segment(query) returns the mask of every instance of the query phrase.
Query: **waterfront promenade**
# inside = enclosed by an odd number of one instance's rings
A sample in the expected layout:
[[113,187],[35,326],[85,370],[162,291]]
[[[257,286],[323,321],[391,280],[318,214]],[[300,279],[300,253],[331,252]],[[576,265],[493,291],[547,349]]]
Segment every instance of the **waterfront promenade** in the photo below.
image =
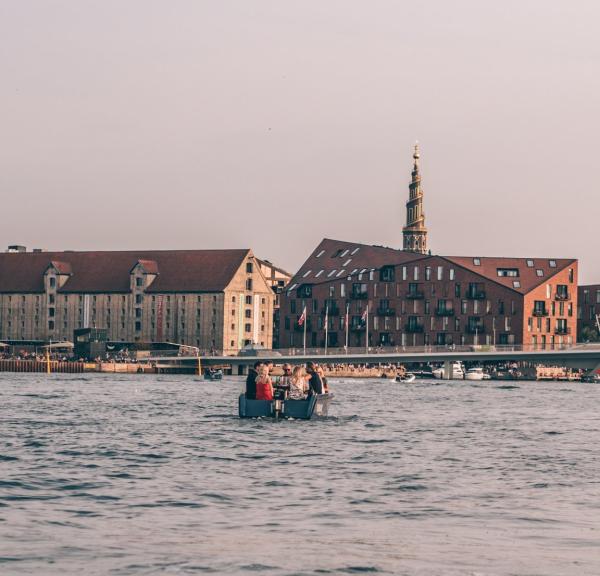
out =
[[243,373],[246,367],[254,363],[257,359],[270,360],[277,364],[287,362],[298,364],[310,361],[333,364],[412,363],[444,363],[447,369],[449,365],[453,361],[472,362],[528,362],[577,368],[590,369],[600,368],[600,342],[559,347],[549,350],[540,350],[530,346],[456,346],[452,348],[439,346],[370,348],[334,349],[326,350],[322,348],[266,350],[260,350],[258,355],[239,356],[167,357],[150,357],[145,362],[168,366],[184,366],[197,365],[199,361],[202,366],[229,365],[239,373]]

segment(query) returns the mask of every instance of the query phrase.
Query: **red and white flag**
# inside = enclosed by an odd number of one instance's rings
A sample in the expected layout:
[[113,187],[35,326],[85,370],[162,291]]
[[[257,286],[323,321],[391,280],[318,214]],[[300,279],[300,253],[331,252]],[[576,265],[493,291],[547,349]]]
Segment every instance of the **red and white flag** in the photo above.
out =
[[361,317],[361,321],[364,322],[366,322],[368,317],[368,304],[364,311]]
[[302,313],[298,320],[298,325],[301,326],[303,325],[306,320],[306,306],[304,306]]

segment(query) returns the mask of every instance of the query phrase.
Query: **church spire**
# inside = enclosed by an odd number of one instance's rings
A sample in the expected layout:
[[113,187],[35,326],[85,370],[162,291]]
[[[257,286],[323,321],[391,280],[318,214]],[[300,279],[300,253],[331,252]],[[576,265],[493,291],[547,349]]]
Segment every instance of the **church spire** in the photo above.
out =
[[414,147],[413,158],[414,161],[411,181],[409,185],[409,199],[406,205],[407,211],[407,216],[406,225],[403,229],[403,250],[412,252],[426,254],[428,249],[427,244],[427,230],[425,226],[425,216],[423,210],[423,192],[421,188],[421,180],[419,168],[419,162],[420,156],[418,144],[417,142]]

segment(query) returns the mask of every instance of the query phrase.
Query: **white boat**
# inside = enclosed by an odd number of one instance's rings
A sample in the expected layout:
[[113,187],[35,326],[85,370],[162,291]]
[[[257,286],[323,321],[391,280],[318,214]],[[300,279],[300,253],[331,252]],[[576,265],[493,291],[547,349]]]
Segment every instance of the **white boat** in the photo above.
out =
[[466,372],[465,376],[465,380],[482,381],[485,377],[485,375],[482,367],[475,367],[475,368],[471,368]]
[[398,375],[395,380],[397,382],[408,383],[413,382],[416,378],[415,374],[411,373],[406,373],[402,376]]
[[[465,375],[463,364],[459,361],[451,362],[451,379],[464,379]],[[441,367],[433,370],[433,374],[436,378],[443,379],[445,376],[444,371],[444,367]]]

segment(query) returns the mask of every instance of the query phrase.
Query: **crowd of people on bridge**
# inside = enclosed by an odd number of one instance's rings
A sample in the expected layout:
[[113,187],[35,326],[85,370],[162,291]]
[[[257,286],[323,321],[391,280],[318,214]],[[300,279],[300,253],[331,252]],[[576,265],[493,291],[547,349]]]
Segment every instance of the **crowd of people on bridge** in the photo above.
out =
[[298,365],[293,367],[288,362],[282,366],[283,375],[272,377],[274,366],[272,361],[257,361],[249,371],[246,381],[246,399],[266,400],[281,399],[302,400],[314,394],[329,394],[328,384],[322,367],[315,363],[309,361],[306,366]]

